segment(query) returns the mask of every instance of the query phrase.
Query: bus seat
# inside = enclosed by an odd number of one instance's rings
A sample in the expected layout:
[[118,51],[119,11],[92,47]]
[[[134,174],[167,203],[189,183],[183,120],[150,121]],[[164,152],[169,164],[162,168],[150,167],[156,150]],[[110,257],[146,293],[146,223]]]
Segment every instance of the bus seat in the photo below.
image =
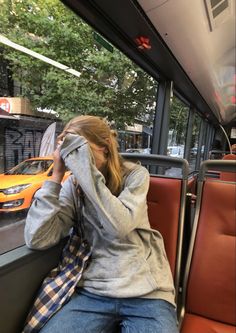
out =
[[185,326],[184,324],[182,331],[181,329],[181,333],[190,333],[194,332],[195,333],[199,332],[206,333],[235,333],[235,327],[224,323],[216,322],[207,318],[202,317],[192,314],[186,314],[185,319]]
[[[159,231],[163,238],[167,256],[173,276],[176,293],[176,301],[178,304],[180,282],[182,267],[182,257],[184,230],[184,225],[186,210],[186,203],[187,183],[189,172],[189,164],[185,159],[172,157],[163,155],[147,154],[123,153],[122,156],[126,159],[136,163],[138,162],[147,167],[150,173],[150,187],[147,195],[148,213],[151,227]],[[166,172],[169,168],[173,168],[178,171],[178,175],[169,176]]]
[[235,246],[236,242],[235,209],[235,184],[222,182],[214,180],[208,180],[203,183],[201,190],[201,197],[197,203],[193,234],[191,239],[190,250],[184,284],[184,302],[185,308],[182,309],[182,318],[181,333],[194,333],[198,332],[211,333],[231,333],[235,332],[236,318],[236,287],[235,283],[236,279],[236,257]]
[[[231,181],[235,182],[236,180],[236,172],[234,173],[225,172],[221,172],[220,175],[220,180],[227,181]],[[234,154],[228,154],[223,157],[223,160],[236,160],[236,155]]]
[[223,155],[225,156],[221,159],[226,160],[236,160],[236,155],[234,154],[226,154],[228,155]]
[[167,255],[170,265],[173,276],[175,276],[176,261],[177,249],[178,238],[179,224],[180,206],[181,196],[181,186],[182,182],[180,179],[164,178],[152,176],[150,178],[150,185],[148,194],[147,198],[148,206],[148,212],[150,223],[152,228],[158,230],[162,234],[164,241],[166,251]]

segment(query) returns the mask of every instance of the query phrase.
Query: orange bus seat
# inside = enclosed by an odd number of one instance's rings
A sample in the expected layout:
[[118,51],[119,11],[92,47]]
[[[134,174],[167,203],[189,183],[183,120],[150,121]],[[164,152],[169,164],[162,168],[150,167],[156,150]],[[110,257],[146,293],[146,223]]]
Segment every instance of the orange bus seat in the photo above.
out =
[[236,246],[235,201],[236,194],[235,184],[208,180],[203,183],[201,204],[199,215],[195,222],[196,233],[192,245],[192,257],[190,252],[188,280],[185,276],[184,286],[185,302],[185,312],[181,328],[181,333],[194,333],[198,332],[207,333],[235,333],[236,329],[236,257],[235,244]]
[[150,184],[149,191],[147,196],[149,220],[152,228],[158,230],[162,234],[164,241],[166,251],[167,255],[170,265],[173,276],[175,276],[176,262],[178,239],[179,225],[179,221],[181,201],[181,190],[182,180],[178,179],[170,178],[164,178],[152,176],[150,178]]
[[[221,172],[220,175],[220,180],[225,181],[231,181],[236,182],[236,171],[235,169],[235,173],[225,172]],[[234,154],[228,154],[223,157],[223,160],[236,160],[236,155]]]

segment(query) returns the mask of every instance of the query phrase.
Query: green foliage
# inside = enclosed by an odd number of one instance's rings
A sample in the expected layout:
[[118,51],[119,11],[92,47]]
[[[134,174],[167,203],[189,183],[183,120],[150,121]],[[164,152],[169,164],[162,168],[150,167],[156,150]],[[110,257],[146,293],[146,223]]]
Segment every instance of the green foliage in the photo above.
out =
[[[1,22],[1,34],[15,42],[78,71],[82,74],[79,78],[49,65],[41,61],[5,46],[3,56],[8,61],[14,80],[19,82],[22,89],[21,95],[29,98],[34,108],[49,108],[58,112],[63,120],[67,120],[78,114],[94,114],[107,117],[110,121],[114,119],[118,128],[123,128],[125,123],[133,123],[136,118],[144,118],[151,122],[155,106],[157,83],[119,51],[115,49],[112,53],[95,43],[92,29],[79,18],[72,13],[60,2],[56,0],[2,0],[0,16]],[[148,111],[149,117],[145,117]]]
[[172,100],[170,112],[170,119],[169,130],[173,130],[172,139],[173,142],[171,144],[183,145],[185,144],[186,134],[187,125],[188,115],[189,108],[182,103],[178,98],[174,96]]

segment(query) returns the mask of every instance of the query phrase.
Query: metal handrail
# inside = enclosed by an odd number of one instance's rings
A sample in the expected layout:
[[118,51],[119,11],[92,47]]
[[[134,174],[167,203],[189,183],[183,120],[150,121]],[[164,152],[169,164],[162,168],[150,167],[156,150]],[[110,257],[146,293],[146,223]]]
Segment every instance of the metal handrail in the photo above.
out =
[[167,167],[173,167],[178,168],[182,170],[182,177],[185,181],[188,177],[189,173],[189,165],[187,160],[180,158],[162,155],[149,154],[131,153],[121,153],[121,156],[125,158],[126,159],[134,161],[140,161],[141,164],[145,165]]
[[206,176],[207,171],[210,170],[218,171],[231,172],[236,172],[236,160],[206,160],[201,163],[201,166],[199,171],[199,175],[198,177],[199,181],[203,181]]

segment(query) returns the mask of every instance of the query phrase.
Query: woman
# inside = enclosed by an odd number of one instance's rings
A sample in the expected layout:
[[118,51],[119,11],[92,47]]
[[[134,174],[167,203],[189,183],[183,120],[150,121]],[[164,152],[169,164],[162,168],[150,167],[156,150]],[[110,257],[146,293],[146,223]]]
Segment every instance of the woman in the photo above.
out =
[[[171,273],[165,252],[162,237],[158,232],[151,229],[148,219],[146,197],[149,185],[149,172],[140,165],[124,161],[118,153],[116,137],[105,121],[97,117],[91,116],[79,116],[70,121],[66,126],[59,138],[62,142],[59,148],[54,152],[54,167],[52,179],[45,182],[42,188],[37,193],[28,214],[25,229],[25,239],[28,246],[34,249],[45,249],[58,243],[60,239],[68,234],[76,218],[78,203],[78,197],[77,190],[79,185],[84,194],[83,223],[84,234],[92,250],[90,261],[71,300],[57,313],[52,317],[42,329],[42,333],[68,332],[73,333],[117,332],[119,326],[122,332],[147,333],[177,333],[175,306],[174,300],[175,296]],[[66,167],[73,173],[61,187],[61,183]]]

